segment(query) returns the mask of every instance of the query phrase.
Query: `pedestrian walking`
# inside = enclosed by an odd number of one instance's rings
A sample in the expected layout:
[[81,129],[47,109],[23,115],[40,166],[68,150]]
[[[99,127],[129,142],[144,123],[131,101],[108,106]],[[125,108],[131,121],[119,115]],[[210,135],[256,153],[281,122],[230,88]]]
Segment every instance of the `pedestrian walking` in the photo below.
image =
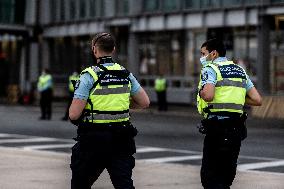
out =
[[158,109],[160,111],[167,111],[167,86],[166,79],[161,73],[155,80],[155,89],[157,97]]
[[62,121],[63,120],[67,121],[69,116],[69,108],[72,102],[74,93],[74,87],[76,82],[79,78],[79,76],[78,72],[74,71],[76,72],[71,73],[73,74],[69,76],[68,85],[68,90],[69,94],[68,99],[68,103],[64,117],[62,117]]
[[53,86],[52,77],[48,69],[43,69],[41,74],[38,80],[37,87],[40,94],[40,103],[41,115],[40,120],[50,120],[52,115],[52,90]]
[[229,189],[235,177],[238,157],[242,140],[246,137],[246,130],[245,123],[247,115],[244,111],[244,105],[261,106],[261,97],[243,68],[226,59],[226,50],[222,41],[215,39],[210,39],[202,44],[201,49],[201,56],[200,61],[202,65],[201,75],[198,89],[199,91],[197,98],[197,105],[199,113],[205,118],[201,121],[202,125],[199,129],[201,133],[205,134],[203,150],[203,156],[201,170],[201,181],[204,189]]
[[105,168],[107,169],[114,188],[119,189],[133,189],[132,170],[136,164],[133,155],[136,151],[134,138],[137,133],[136,128],[131,124],[130,119],[129,108],[145,108],[149,106],[149,99],[146,93],[132,74],[122,66],[114,62],[112,56],[115,50],[115,41],[111,34],[107,33],[99,33],[93,38],[91,47],[93,55],[96,60],[95,65],[83,70],[76,84],[73,100],[69,110],[69,117],[72,123],[77,125],[77,143],[72,147],[71,168],[72,172],[71,189],[90,189],[92,185],[98,178]]

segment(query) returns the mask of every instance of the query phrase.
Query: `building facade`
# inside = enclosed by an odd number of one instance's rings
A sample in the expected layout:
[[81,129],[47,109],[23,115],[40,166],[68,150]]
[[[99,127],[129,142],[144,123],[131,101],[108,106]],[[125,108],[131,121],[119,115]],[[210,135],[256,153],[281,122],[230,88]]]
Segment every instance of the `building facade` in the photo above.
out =
[[[190,103],[194,102],[199,74],[201,68],[199,61],[201,44],[207,39],[215,37],[223,39],[227,48],[227,57],[245,68],[260,90],[265,94],[284,95],[284,0],[157,0],[34,0],[25,2],[25,16],[21,26],[26,33],[25,35],[16,36],[16,41],[26,49],[19,55],[20,65],[19,70],[11,69],[21,77],[12,79],[18,80],[21,91],[31,90],[42,67],[50,68],[55,81],[55,96],[62,97],[67,95],[67,76],[74,71],[93,64],[91,56],[90,38],[96,33],[106,31],[110,32],[117,38],[117,49],[116,60],[133,72],[148,92],[152,101],[157,100],[153,88],[155,78],[160,74],[166,75],[168,83],[168,101],[176,103]],[[7,35],[13,35],[14,30],[10,30]],[[0,23],[0,33],[3,28]]]

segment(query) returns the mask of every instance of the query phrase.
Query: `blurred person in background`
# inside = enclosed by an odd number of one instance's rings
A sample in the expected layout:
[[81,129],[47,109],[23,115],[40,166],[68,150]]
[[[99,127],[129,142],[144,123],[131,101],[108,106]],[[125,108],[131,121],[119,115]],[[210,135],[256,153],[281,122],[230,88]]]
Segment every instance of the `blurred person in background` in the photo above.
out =
[[74,93],[74,89],[76,82],[79,78],[79,76],[78,72],[74,71],[76,72],[71,73],[73,74],[69,76],[68,85],[68,90],[69,94],[68,99],[68,103],[64,117],[61,119],[67,121],[69,117],[69,108],[72,102]]
[[155,88],[154,86],[156,93],[158,106],[158,110],[161,111],[167,111],[167,83],[165,78],[161,73],[158,78],[155,79]]
[[114,62],[112,56],[115,50],[115,41],[111,34],[107,33],[99,33],[94,38],[91,45],[92,51],[92,55],[95,59],[95,65],[83,70],[79,79],[76,84],[73,100],[69,110],[69,117],[72,123],[78,127],[77,132],[77,143],[72,147],[71,168],[72,172],[71,189],[90,189],[93,184],[104,170],[107,169],[114,188],[119,189],[134,189],[132,177],[132,170],[136,164],[133,155],[136,151],[134,138],[137,133],[136,128],[131,124],[129,110],[131,108],[139,109],[148,107],[150,102],[147,94],[132,74],[122,66]]
[[43,69],[41,74],[38,80],[37,87],[38,90],[40,94],[40,103],[41,115],[40,120],[50,120],[52,115],[52,94],[53,84],[52,77],[48,69]]
[[229,189],[235,177],[237,165],[237,161],[241,145],[241,141],[246,138],[246,129],[245,122],[248,115],[244,111],[244,105],[260,106],[262,101],[260,95],[243,68],[236,64],[226,58],[226,50],[222,41],[216,39],[212,39],[203,43],[201,47],[201,55],[200,62],[202,65],[200,80],[198,89],[199,91],[197,98],[197,106],[199,113],[204,117],[198,130],[203,134],[205,134],[203,150],[203,156],[201,170],[201,181],[204,189]]

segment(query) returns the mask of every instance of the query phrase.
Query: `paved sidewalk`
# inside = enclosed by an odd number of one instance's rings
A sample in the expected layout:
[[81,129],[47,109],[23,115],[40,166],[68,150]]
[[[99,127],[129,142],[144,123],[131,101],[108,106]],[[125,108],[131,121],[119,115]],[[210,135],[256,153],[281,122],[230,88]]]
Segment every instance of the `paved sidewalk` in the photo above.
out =
[[[4,189],[66,189],[70,188],[70,184],[71,172],[69,168],[70,155],[50,152],[30,151],[25,151],[20,149],[0,148],[0,186]],[[134,181],[137,189],[201,189],[199,174],[199,167],[187,165],[161,164],[146,163],[142,161],[137,161],[134,171]],[[283,189],[284,183],[284,174],[259,173],[243,172],[239,172],[231,189]],[[109,189],[113,188],[108,175],[105,171],[93,187],[97,189]]]

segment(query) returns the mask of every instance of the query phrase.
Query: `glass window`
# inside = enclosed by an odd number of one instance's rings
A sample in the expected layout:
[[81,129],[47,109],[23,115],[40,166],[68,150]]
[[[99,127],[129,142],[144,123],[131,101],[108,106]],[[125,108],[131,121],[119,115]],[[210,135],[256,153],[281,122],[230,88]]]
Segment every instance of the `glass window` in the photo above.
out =
[[223,1],[223,6],[225,7],[240,6],[242,5],[242,0],[225,0],[227,1]]
[[161,74],[171,76],[184,76],[184,61],[183,59],[184,55],[183,48],[184,44],[182,42],[181,36],[182,36],[180,32],[170,33],[163,33],[151,33],[151,35],[144,35],[140,37],[139,52],[140,58],[139,73],[142,75],[157,75]]
[[159,10],[159,0],[145,0],[143,1],[144,3],[144,11],[148,12],[155,11]]
[[117,14],[121,16],[126,15],[128,15],[129,11],[129,0],[116,0],[116,2]]
[[200,8],[200,1],[192,0],[185,0],[184,3],[185,10],[186,9],[195,9]]
[[271,3],[284,3],[284,0],[271,0]]
[[102,16],[104,11],[103,12],[104,7],[104,3],[106,3],[102,0],[90,0],[90,17],[93,17],[91,18]]
[[96,13],[96,7],[95,9],[96,5],[96,0],[90,0],[90,7],[89,5],[90,11],[90,17],[95,17]]
[[80,1],[79,7],[80,5],[79,10],[79,15],[80,19],[82,19],[86,17],[86,0],[80,0],[79,3]]
[[258,0],[248,0],[244,1],[244,4],[249,5],[256,5],[260,3],[260,1]]
[[0,2],[0,22],[7,23],[13,23],[14,21],[14,17],[15,9],[14,11],[15,1],[13,0],[3,0],[1,1]]
[[24,23],[25,18],[25,14],[26,2],[25,0],[16,0],[15,5],[15,23]]
[[221,6],[221,0],[201,0],[200,2],[201,8],[217,8]]
[[69,8],[70,12],[70,20],[75,20],[76,16],[76,0],[71,0],[69,1],[70,5],[70,10]]
[[65,20],[65,0],[61,0],[60,3],[60,20],[63,21]]
[[173,1],[174,0],[164,0],[162,1],[163,5],[163,10],[167,11],[171,11],[176,10],[179,8],[179,2],[181,1],[177,0]]
[[51,19],[52,21],[56,21],[57,20],[56,16],[57,14],[56,9],[57,11],[57,0],[51,0],[50,3],[50,13]]

